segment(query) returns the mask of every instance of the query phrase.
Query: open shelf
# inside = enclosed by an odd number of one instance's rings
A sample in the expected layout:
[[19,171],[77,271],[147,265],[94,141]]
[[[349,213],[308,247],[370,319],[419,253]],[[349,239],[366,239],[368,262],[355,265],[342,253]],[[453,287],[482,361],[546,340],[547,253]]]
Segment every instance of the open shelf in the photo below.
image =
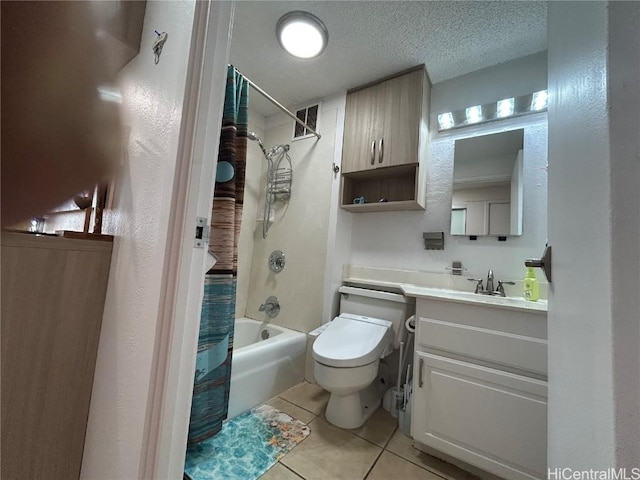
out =
[[[412,210],[419,210],[424,209],[424,202],[417,201],[418,164],[410,164],[342,174],[342,200],[341,207],[346,210],[354,212],[385,211]],[[354,199],[365,197],[366,203],[354,203]],[[380,202],[381,198],[387,201]]]

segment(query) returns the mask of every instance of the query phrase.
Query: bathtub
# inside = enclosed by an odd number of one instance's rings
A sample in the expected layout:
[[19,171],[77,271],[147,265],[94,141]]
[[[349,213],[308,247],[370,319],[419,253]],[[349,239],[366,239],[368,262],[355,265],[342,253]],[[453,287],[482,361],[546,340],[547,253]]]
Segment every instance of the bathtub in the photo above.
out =
[[[235,319],[234,347],[232,365],[228,418],[230,419],[260,404],[304,380],[307,338],[305,334],[281,327],[246,318]],[[268,333],[268,338],[262,339],[264,330]]]

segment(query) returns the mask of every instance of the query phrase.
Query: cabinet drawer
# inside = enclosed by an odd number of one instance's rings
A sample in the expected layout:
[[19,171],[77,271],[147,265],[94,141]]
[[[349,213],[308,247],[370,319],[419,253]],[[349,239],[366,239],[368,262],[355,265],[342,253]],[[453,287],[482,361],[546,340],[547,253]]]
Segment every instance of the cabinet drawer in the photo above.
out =
[[546,470],[547,400],[547,382],[430,354],[418,352],[415,357],[417,374],[414,378],[414,388],[412,434],[416,441],[507,479],[525,479],[544,478]]
[[420,317],[417,334],[419,349],[429,348],[503,365],[540,374],[547,375],[547,340],[474,326]]

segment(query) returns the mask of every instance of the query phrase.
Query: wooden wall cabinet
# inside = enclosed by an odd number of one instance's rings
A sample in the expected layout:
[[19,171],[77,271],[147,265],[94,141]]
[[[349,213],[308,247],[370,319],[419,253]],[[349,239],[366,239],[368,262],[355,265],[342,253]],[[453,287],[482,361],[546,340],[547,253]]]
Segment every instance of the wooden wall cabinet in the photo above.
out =
[[83,240],[3,232],[1,239],[1,279],[2,283],[1,302],[1,391],[1,433],[1,477],[9,479],[79,479],[99,339],[113,243],[108,241]]
[[[343,145],[342,172],[342,207],[350,211],[401,210],[424,209],[425,193],[430,83],[423,65],[371,85],[350,91],[347,96]],[[354,198],[365,197],[367,203],[354,203]],[[381,203],[382,198],[387,202]]]

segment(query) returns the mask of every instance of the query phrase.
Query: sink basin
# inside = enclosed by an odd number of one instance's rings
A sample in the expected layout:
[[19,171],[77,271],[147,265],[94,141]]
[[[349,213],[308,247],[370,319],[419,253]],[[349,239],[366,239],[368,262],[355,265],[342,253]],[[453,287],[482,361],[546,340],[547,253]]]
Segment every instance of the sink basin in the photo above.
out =
[[401,286],[405,295],[419,297],[436,298],[444,300],[498,307],[499,308],[508,308],[522,310],[528,310],[546,312],[548,307],[547,300],[540,300],[536,302],[530,302],[521,297],[504,297],[500,296],[476,294],[477,293],[448,289],[422,287],[406,284]]
[[540,300],[536,302],[530,302],[521,297],[506,297],[491,295],[478,294],[468,291],[445,288],[427,287],[416,284],[382,280],[378,279],[374,280],[354,277],[344,279],[347,284],[368,287],[381,287],[390,291],[394,291],[412,297],[432,298],[446,301],[480,305],[491,307],[533,312],[547,313],[548,308],[548,304],[546,300]]

